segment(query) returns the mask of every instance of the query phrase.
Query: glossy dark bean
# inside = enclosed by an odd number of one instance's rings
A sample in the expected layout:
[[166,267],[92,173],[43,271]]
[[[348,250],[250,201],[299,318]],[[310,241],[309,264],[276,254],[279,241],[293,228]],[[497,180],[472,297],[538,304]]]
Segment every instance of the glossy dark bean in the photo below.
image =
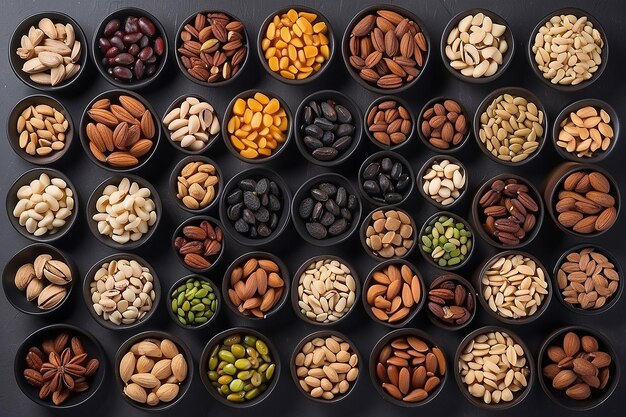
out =
[[335,134],[331,131],[325,131],[321,139],[322,144],[327,147],[331,147],[334,143],[335,139]]
[[238,182],[235,188],[226,196],[227,216],[233,224],[236,231],[250,238],[262,238],[270,236],[278,226],[282,209],[281,193],[276,183],[266,178],[246,178]]
[[144,35],[139,41],[138,46],[142,49],[149,45],[150,41],[149,37],[148,37]]
[[127,52],[134,56],[137,56],[139,53],[141,49],[139,45],[137,44],[133,44],[129,46]]
[[120,53],[113,59],[114,63],[120,65],[128,65],[134,62],[135,59],[134,56],[128,53]]
[[138,19],[135,17],[128,17],[125,21],[124,27],[124,31],[128,33],[131,33],[138,32],[139,28],[137,22]]
[[111,48],[111,44],[109,40],[105,38],[100,38],[99,41],[99,46],[102,52],[105,53]]
[[318,139],[314,138],[310,136],[305,136],[303,140],[305,144],[309,149],[314,150],[320,148],[324,146],[322,142]]
[[312,156],[317,159],[321,161],[329,161],[335,159],[339,153],[337,149],[330,147],[323,147],[321,148],[316,149],[312,152]]
[[364,179],[369,180],[373,179],[377,177],[379,172],[380,172],[380,163],[376,162],[372,162],[364,170],[362,175]]
[[111,45],[116,47],[121,51],[125,51],[126,47],[124,44],[124,43],[120,37],[116,36],[110,38],[109,41]]
[[326,227],[320,223],[314,222],[312,223],[306,223],[306,229],[310,236],[316,239],[320,240],[325,239],[328,233]]
[[160,37],[158,37],[154,42],[154,50],[156,55],[158,56],[162,56],[165,50],[165,45],[164,40]]
[[[333,195],[338,192],[338,188],[333,184],[326,182],[324,183],[319,184],[318,188],[326,193],[330,195]],[[342,188],[344,187],[339,187]]]
[[[330,236],[342,235],[350,226],[353,217],[353,213],[357,206],[356,196],[348,194],[347,190],[344,187],[328,182],[318,184],[310,189],[307,196],[300,203],[298,209],[298,215],[305,225],[307,232],[312,238],[320,240]],[[349,207],[351,201],[353,207]]]
[[131,33],[127,33],[123,35],[122,39],[124,43],[129,44],[137,43],[143,36],[144,35],[140,32],[135,32]]
[[377,202],[383,204],[398,204],[406,197],[406,193],[410,192],[411,179],[408,173],[408,168],[400,161],[392,157],[385,157],[368,164],[359,174],[359,180],[361,184],[362,191],[372,199]]
[[323,117],[327,120],[333,122],[337,121],[337,114],[335,110],[331,104],[327,102],[322,102],[320,106]]
[[323,191],[318,188],[315,188],[310,191],[311,196],[317,201],[322,202],[327,202],[329,197],[328,193],[327,193]]
[[338,152],[341,152],[349,148],[350,145],[352,141],[352,136],[343,136],[338,139],[333,143],[332,147],[336,149],[337,149]]
[[332,130],[336,128],[336,124],[325,118],[321,117],[317,117],[314,121],[314,124],[323,130],[328,131]]
[[335,135],[339,137],[348,136],[352,135],[354,133],[355,129],[354,125],[345,123],[346,124],[340,124],[335,130]]
[[312,198],[306,198],[300,203],[299,210],[299,214],[301,218],[305,218],[310,217],[313,210],[313,208],[315,204]]
[[150,46],[146,46],[146,47],[142,49],[138,56],[138,58],[142,60],[142,61],[146,61],[150,59],[153,55],[153,50]]
[[135,75],[135,78],[139,80],[143,78],[145,73],[145,64],[140,59],[135,65],[133,71]]
[[140,31],[146,35],[150,36],[154,36],[156,33],[156,28],[153,22],[146,17],[142,17],[138,19],[138,24]]
[[103,34],[105,37],[109,37],[113,35],[120,27],[121,23],[119,19],[111,19],[105,26],[105,30],[104,28]]
[[352,119],[352,115],[348,109],[343,106],[339,105],[335,105],[335,110],[337,114],[337,120],[341,123],[351,123],[353,118]]
[[324,132],[319,126],[312,124],[308,125],[304,129],[305,134],[312,137],[313,138],[317,139],[321,139],[324,133]]
[[119,54],[120,52],[120,50],[116,47],[111,47],[106,51],[105,56],[107,58],[113,58]]
[[129,80],[132,79],[133,75],[130,69],[121,66],[117,66],[112,69],[112,71],[113,75],[117,78],[125,80]]
[[351,113],[343,106],[339,105],[333,100],[329,99],[324,101],[310,101],[304,107],[302,115],[303,121],[300,130],[303,135],[303,141],[306,147],[314,158],[320,161],[331,161],[340,156],[340,154],[347,150],[353,142],[353,136],[356,130],[355,126],[352,122],[353,118]]

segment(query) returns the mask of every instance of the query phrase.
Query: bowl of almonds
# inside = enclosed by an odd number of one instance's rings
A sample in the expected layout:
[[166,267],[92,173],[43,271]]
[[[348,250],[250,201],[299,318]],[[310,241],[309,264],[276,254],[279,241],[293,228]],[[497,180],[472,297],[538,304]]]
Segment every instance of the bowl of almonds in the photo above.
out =
[[439,154],[446,154],[455,152],[461,149],[469,137],[471,130],[471,119],[465,107],[458,101],[454,99],[445,97],[435,97],[427,102],[421,110],[417,118],[417,131],[418,135],[426,147]]
[[192,213],[201,213],[209,210],[216,205],[223,187],[223,176],[221,170],[215,162],[207,157],[199,155],[191,155],[184,158],[175,166],[169,179],[170,191],[176,198],[176,202],[180,208]]
[[399,97],[390,95],[385,95],[374,100],[370,105],[365,113],[364,124],[364,129],[367,136],[375,145],[384,150],[397,150],[402,146],[408,144],[410,140],[415,132],[416,118],[409,105],[405,100]]
[[616,111],[606,102],[596,99],[583,99],[570,104],[561,111],[555,120],[552,134],[557,152],[564,158],[576,162],[600,162],[609,155],[615,146],[619,135],[619,122]]
[[44,91],[57,91],[73,85],[80,77],[87,63],[87,44],[85,35],[82,29],[75,20],[63,13],[57,12],[45,12],[33,15],[23,20],[14,31],[9,44],[9,61],[13,70],[20,80],[32,88]]

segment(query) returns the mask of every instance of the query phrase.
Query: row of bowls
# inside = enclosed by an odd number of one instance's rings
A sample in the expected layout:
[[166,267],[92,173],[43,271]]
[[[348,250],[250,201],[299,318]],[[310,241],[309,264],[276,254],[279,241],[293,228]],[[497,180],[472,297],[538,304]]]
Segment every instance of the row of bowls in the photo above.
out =
[[[428,63],[433,44],[423,23],[415,14],[405,9],[391,5],[377,5],[366,8],[358,13],[348,25],[343,37],[342,46],[343,59],[350,74],[363,87],[379,94],[394,93],[405,90],[414,85],[420,77]],[[604,30],[597,20],[583,10],[572,8],[567,8],[552,12],[540,20],[531,33],[528,44],[528,60],[537,77],[552,87],[562,91],[576,91],[589,85],[599,78],[605,67],[608,57],[608,44]],[[183,20],[176,34],[173,46],[169,46],[165,29],[155,17],[144,10],[128,7],[113,12],[98,25],[91,43],[91,55],[99,71],[106,80],[119,87],[138,89],[148,86],[162,71],[167,60],[169,49],[177,50],[181,44],[180,34],[188,23],[193,24],[196,13]],[[418,23],[424,33],[428,46],[422,70],[414,80],[395,89],[384,89],[373,86],[361,79],[358,73],[349,63],[349,42],[352,29],[363,17],[380,9],[387,9],[401,14]],[[503,18],[489,10],[474,8],[462,12],[453,17],[444,29],[440,47],[441,57],[447,70],[453,75],[461,80],[473,83],[486,83],[498,78],[508,67],[513,57],[515,44],[511,28]],[[588,80],[573,86],[556,85],[545,79],[535,63],[532,47],[535,36],[539,29],[552,17],[561,14],[573,14],[579,16],[587,16],[600,33],[604,42],[602,50],[602,62],[597,72]],[[166,47],[156,72],[152,77],[138,82],[126,83],[113,79],[99,61],[102,57],[98,42],[107,23],[114,18],[122,18],[129,15],[146,16],[156,24],[157,30],[165,41]],[[507,26],[505,37],[510,49],[504,54],[503,61],[496,73],[488,77],[478,78],[466,77],[451,67],[445,53],[446,40],[449,34],[466,15],[482,13],[491,18],[493,22]],[[44,12],[28,17],[20,23],[14,32],[9,45],[11,66],[18,77],[25,83],[33,88],[50,91],[62,89],[71,85],[78,79],[84,70],[87,59],[86,48],[83,48],[80,72],[71,79],[56,86],[45,86],[32,82],[21,69],[21,61],[14,52],[19,47],[21,36],[26,33],[29,27],[45,16],[62,23],[71,23],[76,29],[77,39],[87,46],[86,35],[75,20],[63,13],[55,12]],[[258,34],[257,49],[261,63],[270,75],[288,84],[300,84],[312,81],[320,76],[331,63],[327,61],[317,73],[303,80],[288,80],[270,70],[260,45],[274,16],[285,13],[292,8],[317,14],[319,20],[325,22],[329,30],[330,62],[335,54],[335,38],[329,21],[319,11],[302,6],[291,6],[282,8],[274,12],[264,21]],[[232,82],[244,71],[239,71],[235,76],[225,81],[210,83],[199,81],[189,75],[183,65],[177,52],[176,59],[181,72],[192,81],[208,87],[216,87]],[[246,57],[242,64],[242,70],[249,60],[251,43],[246,32],[247,48]],[[231,13],[223,12],[237,20]]]
[[[532,390],[537,378],[546,395],[558,405],[574,410],[582,411],[591,409],[601,404],[614,392],[620,378],[620,367],[617,356],[608,339],[602,334],[594,330],[579,326],[570,326],[557,329],[546,337],[539,350],[536,364],[530,350],[520,337],[511,331],[494,326],[486,326],[473,331],[462,340],[457,349],[452,366],[448,366],[440,384],[429,396],[426,400],[415,403],[408,403],[394,399],[382,389],[376,375],[377,358],[381,350],[392,340],[401,336],[415,336],[425,341],[431,346],[441,346],[431,335],[419,329],[398,329],[383,336],[374,347],[369,358],[368,368],[371,382],[382,397],[393,404],[405,407],[418,407],[429,403],[441,392],[450,372],[454,372],[454,377],[459,389],[470,403],[485,410],[501,410],[508,409],[522,402]],[[123,356],[133,344],[146,338],[170,339],[182,349],[184,357],[189,365],[189,374],[181,386],[179,394],[173,401],[152,407],[135,402],[122,394],[126,401],[133,406],[145,411],[160,411],[171,408],[183,398],[191,384],[196,368],[199,373],[203,385],[216,400],[225,405],[237,408],[246,408],[256,405],[269,396],[278,383],[281,371],[281,362],[279,353],[274,344],[262,334],[250,328],[240,327],[226,330],[213,336],[203,350],[198,367],[193,366],[193,358],[191,352],[182,340],[174,335],[159,331],[148,331],[134,335],[124,342],[116,352],[114,365],[117,390],[121,393],[124,386],[119,374],[119,364]],[[29,336],[18,348],[14,363],[14,371],[17,384],[26,396],[40,405],[55,409],[72,408],[84,403],[91,398],[103,383],[108,366],[107,357],[99,341],[86,331],[74,326],[57,324],[40,329]],[[513,401],[496,404],[487,404],[469,394],[460,374],[459,359],[464,349],[476,336],[495,331],[506,332],[523,348],[530,371],[527,387],[514,397]],[[91,389],[80,393],[75,393],[62,406],[56,406],[49,402],[40,400],[38,396],[38,389],[28,385],[23,376],[24,358],[29,348],[63,331],[78,336],[83,342],[87,352],[101,361],[101,366],[92,379]],[[220,396],[207,378],[207,365],[209,354],[215,345],[229,336],[237,333],[250,334],[262,340],[267,344],[276,367],[276,371],[268,388],[254,400],[243,403],[233,403]],[[594,392],[588,399],[580,401],[573,400],[566,396],[564,392],[553,389],[549,381],[539,374],[547,361],[547,349],[570,331],[591,335],[597,338],[601,349],[609,354],[612,359],[610,367],[611,376],[608,386],[603,390]],[[340,401],[350,395],[360,378],[354,381],[346,393],[330,401],[313,398],[302,391],[296,374],[295,357],[307,341],[315,337],[337,336],[348,342],[359,357],[359,367],[361,371],[364,363],[353,343],[343,335],[335,331],[319,331],[305,337],[296,347],[289,363],[290,372],[296,386],[307,398],[324,403]]]

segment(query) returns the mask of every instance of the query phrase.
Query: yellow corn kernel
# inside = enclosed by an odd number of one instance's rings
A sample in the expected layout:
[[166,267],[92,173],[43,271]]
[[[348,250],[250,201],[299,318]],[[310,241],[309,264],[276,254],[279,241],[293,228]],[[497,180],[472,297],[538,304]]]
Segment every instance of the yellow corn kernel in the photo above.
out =
[[304,35],[302,38],[304,42],[305,45],[313,45],[313,36],[306,34],[304,34]]
[[322,65],[323,64],[319,63],[317,64],[312,67],[314,71],[317,71],[315,72],[319,71]]
[[266,38],[271,41],[272,40],[273,40],[276,34],[276,26],[274,22],[271,22],[268,26],[266,33]]
[[291,45],[292,45],[297,48],[301,48],[305,45],[304,44],[300,38],[292,38],[291,43],[290,41]]
[[279,70],[279,62],[277,57],[273,56],[268,60],[268,64],[271,70],[276,72],[277,71]]
[[298,60],[301,62],[306,62],[306,57],[303,49],[299,49],[301,50],[298,50]]
[[275,140],[271,138],[268,138],[266,147],[270,149],[276,149],[278,145],[278,142]]
[[268,60],[272,57],[275,56],[277,51],[275,47],[270,47],[266,49],[264,55],[267,60]]
[[234,136],[235,136],[241,139],[241,138],[245,138],[247,137],[249,133],[243,129],[239,129],[234,132]]
[[277,112],[280,108],[280,103],[276,98],[272,98],[265,107],[263,111],[268,115],[272,115]]
[[319,44],[324,45],[328,45],[329,41],[327,36],[325,34],[321,33],[320,33],[316,35],[319,39]]
[[282,108],[281,107],[277,113],[276,111],[276,116],[282,117],[286,117],[286,113],[284,109]]
[[245,145],[241,141],[240,139],[233,135],[231,135],[230,140],[231,138],[231,143],[235,149],[240,150],[241,150],[245,149]]
[[301,17],[296,21],[296,25],[300,28],[303,33],[312,34],[313,32],[313,28],[310,22],[306,19],[302,17]]
[[290,63],[289,57],[285,56],[281,58],[279,64],[279,68],[282,70],[286,70],[288,67]]
[[286,17],[292,22],[296,22],[296,21],[298,18],[298,13],[296,10],[292,9],[291,9],[287,12]]
[[247,102],[248,108],[254,112],[260,111],[262,110],[262,106],[260,102],[256,100],[256,96],[253,98],[248,98]]
[[299,80],[305,79],[310,76],[311,72],[301,72],[297,74],[296,78]]
[[263,114],[263,120],[262,122],[265,127],[269,126],[273,124],[273,117],[269,114]]
[[253,129],[256,129],[260,127],[262,122],[263,116],[261,112],[255,112],[253,116],[250,124]]
[[260,137],[260,138],[258,142],[258,148],[262,149],[267,147],[267,139],[264,137]]
[[284,137],[282,133],[283,132],[277,131],[279,132],[272,132],[272,136],[276,141],[281,143],[284,142]]
[[243,115],[246,107],[246,103],[243,99],[239,98],[238,98],[235,103],[233,107],[233,113],[240,116]]
[[287,27],[283,27],[280,32],[280,36],[283,41],[287,43],[291,40],[291,34],[288,28]]
[[255,92],[254,98],[257,102],[261,104],[260,108],[258,110],[254,109],[252,110],[257,111],[261,111],[262,107],[263,106],[267,104],[270,100],[267,95],[263,94],[265,93],[258,92],[256,94]]
[[318,50],[317,47],[313,46],[305,46],[304,49],[304,53],[307,58],[310,58],[315,56],[318,54]]
[[292,80],[296,78],[295,77],[294,74],[286,70],[281,70],[280,73],[280,75],[284,78]]
[[286,131],[288,127],[288,119],[285,117],[281,119],[281,124],[277,127],[282,131]]
[[248,148],[246,149],[241,151],[240,154],[243,157],[249,159],[255,159],[257,158],[259,154],[255,149]]
[[257,144],[253,141],[246,138],[245,138],[241,140],[243,144],[247,146],[249,148],[256,149],[258,148]]
[[246,125],[242,125],[239,129],[247,134],[251,131],[251,128],[249,124],[244,124]]
[[272,20],[272,23],[278,28],[281,23],[280,17],[277,15],[275,15]]
[[261,47],[263,51],[264,51],[271,46],[271,41],[268,39],[266,38],[261,41]]
[[318,22],[313,25],[313,31],[316,33],[326,33],[327,29],[326,23],[324,22]]
[[253,131],[249,133],[249,134],[246,138],[247,140],[252,141],[256,141],[256,140],[258,136],[258,132],[257,131]]
[[320,53],[323,58],[327,60],[330,58],[330,49],[328,45],[322,45],[320,48]]
[[283,49],[287,47],[288,46],[288,42],[286,42],[281,39],[275,43],[275,47],[278,49]]
[[299,71],[298,70],[294,65],[290,65],[288,68],[288,71],[294,74],[295,74]]
[[258,134],[260,137],[264,137],[268,135],[269,133],[269,129],[270,128],[266,127],[259,131],[258,130]]
[[[293,25],[291,29],[293,32],[297,37],[301,37],[303,33],[301,29],[298,25]],[[294,39],[293,35],[292,37],[292,41]]]
[[259,155],[268,156],[270,156],[272,152],[271,153],[271,149],[264,148],[260,148],[257,150]]
[[228,122],[227,127],[227,129],[228,133],[232,134],[238,127],[237,125],[239,120],[237,117],[233,116],[233,118],[232,116]]
[[292,44],[291,43],[288,47],[288,55],[290,60],[295,61],[297,58],[297,51],[294,45]]
[[305,19],[310,22],[311,22],[315,21],[318,17],[315,13],[311,13],[302,11],[302,12],[299,13],[299,16]]
[[310,66],[304,66],[300,68],[299,69],[301,73],[306,73],[308,74],[312,72],[313,70],[314,69]]
[[306,65],[304,66],[312,66],[315,62],[318,56],[317,56],[305,60],[304,64]]
[[250,108],[247,108],[242,117],[242,120],[245,125],[250,124],[251,121],[254,113]]

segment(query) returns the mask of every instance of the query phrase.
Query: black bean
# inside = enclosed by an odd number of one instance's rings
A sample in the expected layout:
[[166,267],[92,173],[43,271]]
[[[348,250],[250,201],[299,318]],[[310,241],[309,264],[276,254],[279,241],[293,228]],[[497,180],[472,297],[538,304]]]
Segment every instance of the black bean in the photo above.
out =
[[337,120],[337,114],[335,110],[332,105],[328,102],[322,102],[320,105],[321,111],[324,118],[332,122],[338,121]]
[[270,191],[274,196],[279,197],[281,196],[282,192],[280,188],[274,181],[270,181]]
[[390,178],[397,181],[402,173],[403,168],[401,163],[399,162],[395,162],[397,163],[394,163],[390,172]]
[[258,196],[256,195],[251,191],[244,191],[243,195],[243,199],[245,206],[252,210],[258,210],[261,205],[261,202]]
[[233,205],[237,203],[242,202],[243,198],[243,191],[240,189],[236,189],[228,195],[226,202],[230,205]]
[[236,231],[240,233],[247,233],[250,229],[249,225],[242,219],[240,219],[236,221],[234,226]]
[[253,224],[253,225],[256,223],[255,214],[251,209],[245,208],[242,213],[242,218],[246,223]]
[[337,192],[335,200],[338,206],[341,207],[345,207],[347,203],[347,192],[345,188],[340,186],[337,190]]
[[350,194],[348,198],[348,209],[352,211],[356,210],[358,206],[358,201],[356,196],[352,194]]
[[314,150],[322,147],[325,145],[318,139],[314,138],[310,136],[305,136],[303,140],[305,144],[309,149]]
[[341,152],[347,149],[350,145],[352,141],[352,136],[342,136],[334,142],[332,146],[340,152]]
[[275,213],[272,213],[270,217],[269,226],[272,230],[276,229],[276,228],[278,225],[279,220],[279,216]]
[[384,201],[389,204],[395,204],[399,203],[402,199],[403,198],[402,194],[393,192],[392,193],[388,193],[384,195]]
[[337,125],[325,118],[321,117],[317,117],[314,121],[314,125],[319,127],[323,130],[327,130],[326,131],[335,129]]
[[352,219],[352,213],[346,208],[342,208],[340,213],[342,218],[346,219],[347,221],[351,221]]
[[384,173],[390,173],[391,170],[393,166],[393,162],[390,157],[386,157],[381,160],[381,168]]
[[327,229],[321,224],[317,222],[312,222],[314,223],[306,223],[306,229],[310,236],[314,238],[319,240],[324,239],[327,235]]
[[334,200],[330,199],[324,204],[325,209],[327,210],[335,216],[338,216],[340,213],[340,208],[336,203]]
[[241,218],[241,215],[243,207],[243,203],[238,203],[234,205],[233,205],[228,208],[227,213],[228,218],[232,221],[236,221]]
[[376,182],[372,180],[366,180],[362,185],[364,191],[369,195],[379,195],[381,192],[380,188],[377,182]]
[[270,217],[270,213],[268,209],[264,207],[260,207],[256,212],[254,215],[255,219],[260,222],[264,223],[269,221]]
[[327,227],[331,225],[335,220],[335,215],[329,212],[325,212],[320,221],[321,224]]
[[313,111],[310,106],[305,106],[303,114],[303,117],[305,124],[309,125],[312,124],[313,120]]
[[333,184],[326,182],[318,185],[318,188],[326,193],[331,196],[335,195],[337,192],[337,187]]
[[327,201],[329,197],[328,193],[325,192],[318,188],[315,188],[310,191],[311,196],[317,201],[321,202],[325,202]]
[[312,211],[311,218],[314,220],[316,220],[320,219],[323,214],[324,205],[320,202],[317,202],[314,206],[314,207]]
[[279,198],[272,194],[270,194],[269,197],[269,202],[267,205],[270,211],[276,212],[281,210],[282,205],[280,200],[279,199]]
[[343,106],[339,105],[335,105],[335,110],[337,114],[337,118],[340,123],[351,123],[352,121],[352,115],[348,109]]
[[369,180],[376,178],[378,174],[380,171],[380,163],[376,162],[371,162],[364,170],[362,176],[364,179]]
[[256,195],[265,194],[269,191],[269,179],[265,178],[263,178],[257,182],[255,189]]
[[323,147],[321,148],[316,149],[312,152],[312,156],[316,159],[323,161],[329,161],[335,159],[339,153],[338,150],[332,147]]
[[[391,181],[390,181],[389,177],[382,173],[380,173],[377,179],[378,180],[378,184],[380,188],[380,192],[385,193],[389,191],[391,189],[392,185]],[[244,197],[245,199],[245,195],[244,193]]]
[[322,144],[325,146],[333,146],[335,140],[335,136],[333,132],[331,131],[325,131],[321,139]]
[[272,229],[267,225],[263,223],[257,227],[257,229],[258,235],[262,237],[266,237],[270,235],[272,233]]
[[305,134],[312,137],[316,139],[321,139],[324,133],[324,132],[321,127],[318,126],[314,124],[307,125],[304,129]]
[[340,124],[335,131],[335,134],[339,137],[341,137],[351,135],[355,132],[355,128],[354,125],[350,124]]
[[345,218],[341,218],[337,220],[328,228],[328,233],[334,236],[336,236],[342,234],[348,227],[348,223],[346,219]]
[[321,112],[321,110],[319,104],[315,101],[311,101],[310,103],[309,101],[309,106],[312,110],[315,116],[320,116]]
[[315,204],[312,198],[307,197],[301,202],[299,207],[299,211],[298,211],[301,218],[307,218],[311,216],[313,209],[313,208]]
[[403,173],[398,179],[396,183],[396,190],[399,191],[403,191],[409,187],[411,180],[408,174],[409,173]]
[[249,179],[244,179],[239,182],[238,186],[241,190],[246,191],[254,191],[256,187],[256,181],[252,179],[248,178]]
[[267,194],[261,194],[259,198],[262,207],[263,206],[268,206],[269,204],[269,195]]

